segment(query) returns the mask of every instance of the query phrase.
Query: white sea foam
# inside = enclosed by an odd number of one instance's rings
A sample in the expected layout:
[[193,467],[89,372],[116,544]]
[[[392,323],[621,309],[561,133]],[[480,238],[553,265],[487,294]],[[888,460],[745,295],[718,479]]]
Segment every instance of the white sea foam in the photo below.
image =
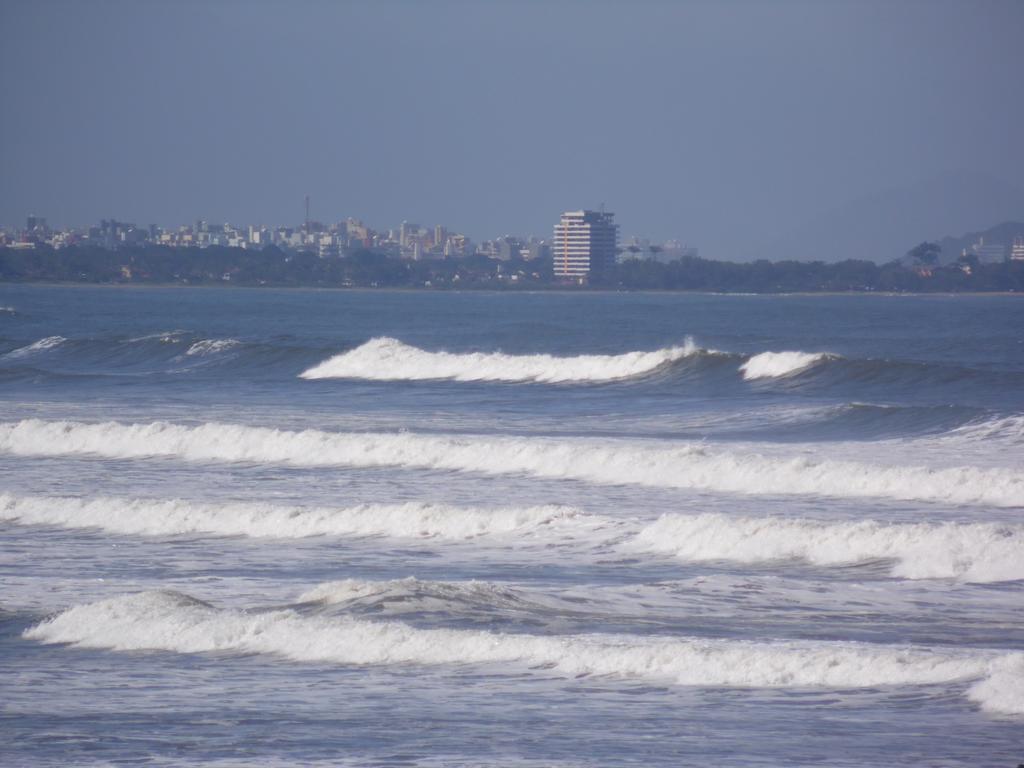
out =
[[546,673],[569,677],[596,675],[692,686],[758,688],[853,688],[977,682],[967,693],[985,709],[1008,714],[1023,714],[1021,691],[1024,687],[1024,655],[977,650],[963,651],[831,642],[762,642],[611,635],[536,636],[461,629],[418,629],[399,622],[373,622],[345,617],[304,615],[290,609],[255,612],[223,610],[181,594],[159,591],[112,598],[72,608],[24,632],[25,637],[42,642],[126,651],[157,650],[185,653],[222,652],[269,654],[294,661],[354,665],[436,665],[497,664],[542,668]]
[[9,358],[16,358],[47,350],[54,348],[68,340],[62,336],[56,335],[40,339],[33,343],[16,349],[5,354],[4,357]]
[[870,497],[1007,507],[1024,506],[1024,473],[1015,468],[950,467],[938,469],[916,466],[881,465],[815,458],[770,456],[690,443],[652,443],[618,440],[602,441],[512,437],[507,438],[399,433],[338,433],[315,430],[290,431],[216,423],[188,426],[159,422],[129,425],[114,422],[88,423],[28,419],[0,424],[0,450],[19,455],[41,456],[83,454],[117,458],[173,457],[194,462],[220,461],[274,463],[302,466],[401,467],[469,471],[494,474],[523,473],[539,477],[573,479],[608,484],[636,484],[748,494],[805,494],[841,497]]
[[470,353],[429,352],[403,343],[396,339],[384,337],[372,339],[354,350],[332,357],[299,374],[304,379],[342,378],[381,380],[415,380],[448,379],[459,381],[558,382],[595,382],[610,381],[640,376],[702,351],[688,338],[683,345],[651,351],[639,351],[616,355],[588,355],[560,357],[545,354],[535,355],[511,355],[498,352]]
[[1024,415],[1015,415],[972,422],[952,430],[943,437],[950,440],[965,440],[987,443],[995,441],[1013,444],[1019,444],[1024,443]]
[[1024,715],[1024,654],[1019,653],[1005,658],[995,665],[987,677],[974,684],[969,690],[969,697],[980,704],[984,710],[995,713],[1009,715]]
[[642,530],[629,545],[644,551],[666,553],[688,561],[722,560],[751,563],[791,559],[805,560],[815,565],[832,566],[882,559],[895,559],[892,575],[909,579],[954,578],[971,582],[992,582],[1024,579],[1024,526],[981,523],[887,524],[869,520],[854,522],[822,522],[802,519],[764,518],[736,518],[718,514],[687,515],[667,514]]
[[[609,519],[570,507],[554,505],[516,508],[471,508],[411,502],[402,504],[368,504],[338,508],[286,506],[258,502],[209,504],[192,501],[112,498],[20,497],[4,493],[0,497],[0,520],[75,528],[98,528],[117,534],[153,536],[200,534],[262,538],[298,538],[314,536],[379,536],[455,540],[515,533],[521,535],[554,525],[561,534],[586,533],[609,525]],[[722,560],[751,563],[796,559],[820,566],[835,566],[880,559],[894,559],[892,576],[909,579],[952,578],[975,583],[1024,579],[1024,526],[985,523],[889,524],[874,521],[830,522],[781,518],[737,518],[719,514],[686,515],[670,514],[639,530],[626,546],[631,549],[670,554],[686,561]],[[617,541],[624,534],[620,523],[604,533]]]
[[233,348],[241,344],[237,339],[206,339],[193,343],[184,354],[191,356],[202,356],[219,353]]
[[744,379],[751,380],[766,378],[780,378],[790,376],[801,372],[824,360],[836,358],[829,353],[810,353],[799,351],[782,351],[780,352],[763,352],[752,357],[739,367]]
[[552,506],[495,509],[465,508],[419,503],[391,504],[366,504],[344,508],[321,508],[278,506],[264,503],[205,504],[190,501],[104,498],[82,499],[55,497],[18,497],[3,493],[0,497],[0,520],[78,528],[99,528],[113,533],[156,536],[198,533],[231,536],[294,538],[314,536],[366,536],[379,535],[404,538],[422,538],[459,539],[527,531],[579,517],[584,513],[570,507]]

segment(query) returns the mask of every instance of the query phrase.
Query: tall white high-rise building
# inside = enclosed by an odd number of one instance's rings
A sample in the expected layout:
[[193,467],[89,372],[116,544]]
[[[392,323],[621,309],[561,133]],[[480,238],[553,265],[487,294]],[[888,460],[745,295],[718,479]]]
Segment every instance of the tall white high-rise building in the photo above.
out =
[[618,226],[612,222],[614,214],[601,211],[580,210],[563,213],[560,221],[555,227],[551,250],[554,266],[554,274],[560,277],[583,278],[614,265],[617,251]]

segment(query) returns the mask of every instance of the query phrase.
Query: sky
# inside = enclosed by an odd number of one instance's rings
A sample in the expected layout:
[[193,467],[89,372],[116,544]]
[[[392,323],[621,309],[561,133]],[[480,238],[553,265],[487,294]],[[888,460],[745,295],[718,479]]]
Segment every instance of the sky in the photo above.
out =
[[1017,0],[808,2],[604,2],[597,0],[538,2],[312,2],[105,0],[0,0],[0,225],[17,226],[32,212],[59,226],[82,226],[106,218],[171,227],[203,219],[236,223],[299,224],[308,193],[313,218],[330,223],[352,216],[382,230],[406,221],[465,232],[477,240],[508,234],[548,236],[561,211],[603,205],[615,213],[623,237],[677,238],[712,258],[893,257],[920,241],[1024,218],[1024,2]]

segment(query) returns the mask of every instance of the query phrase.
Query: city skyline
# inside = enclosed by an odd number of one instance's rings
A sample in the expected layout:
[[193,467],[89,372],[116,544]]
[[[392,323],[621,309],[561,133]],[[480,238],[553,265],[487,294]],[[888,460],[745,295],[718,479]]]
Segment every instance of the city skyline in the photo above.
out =
[[683,237],[718,259],[779,258],[829,237],[837,259],[901,247],[910,239],[978,229],[1023,215],[1021,125],[1024,105],[1012,99],[1024,59],[1017,33],[1024,19],[1020,3],[638,3],[471,4],[355,3],[32,3],[10,0],[0,10],[7,35],[0,51],[0,91],[7,106],[0,150],[0,221],[15,225],[32,212],[73,227],[114,215],[133,221],[295,221],[305,193],[314,199],[313,217],[335,210],[368,221],[460,221],[474,241],[505,231],[547,233],[551,211],[609,206],[635,231],[660,240]]
[[[273,246],[290,251],[310,251],[322,258],[340,257],[363,249],[399,258],[417,260],[477,255],[502,261],[518,258],[527,261],[549,257],[559,242],[565,247],[566,221],[578,219],[587,226],[574,228],[577,233],[587,230],[587,238],[572,237],[574,270],[567,269],[568,252],[563,253],[561,276],[574,278],[588,275],[592,263],[599,268],[620,258],[636,258],[663,261],[699,256],[698,248],[673,240],[654,242],[649,238],[632,235],[619,248],[618,225],[612,223],[614,213],[583,210],[565,212],[553,228],[553,236],[509,234],[478,241],[440,222],[428,228],[404,219],[399,226],[378,230],[351,216],[327,224],[310,217],[309,196],[305,198],[306,221],[299,225],[232,224],[199,219],[193,223],[167,228],[155,224],[141,225],[112,218],[85,227],[67,228],[53,227],[46,217],[29,214],[23,227],[0,226],[0,248],[22,250],[45,246],[58,249],[71,246],[97,246],[108,249],[145,245],[194,248],[217,246],[246,249]],[[598,222],[596,248],[592,258],[590,230],[592,221]]]
[[[239,225],[201,220],[171,229],[104,218],[96,225],[79,228],[54,228],[45,217],[29,215],[23,228],[0,227],[0,249],[31,250],[41,246],[57,249],[73,246],[109,248],[148,246],[200,249],[213,246],[258,250],[272,245],[291,253],[306,252],[324,258],[335,258],[366,250],[401,259],[412,260],[481,256],[498,261],[551,259],[555,277],[573,280],[629,259],[668,262],[699,257],[699,249],[672,239],[660,243],[634,235],[619,243],[619,225],[614,222],[614,212],[596,211],[584,209],[563,212],[550,238],[507,234],[477,242],[441,223],[428,228],[405,220],[397,227],[378,230],[351,216],[328,224],[308,218],[300,225]],[[924,267],[921,256],[930,253],[928,264],[956,263],[969,269],[976,263],[1024,262],[1024,223],[1007,221],[982,230],[942,238],[940,242],[925,241],[892,259],[873,258],[851,261],[896,262]],[[821,252],[814,262],[829,261],[827,252]],[[309,200],[307,195],[305,213],[309,216]]]

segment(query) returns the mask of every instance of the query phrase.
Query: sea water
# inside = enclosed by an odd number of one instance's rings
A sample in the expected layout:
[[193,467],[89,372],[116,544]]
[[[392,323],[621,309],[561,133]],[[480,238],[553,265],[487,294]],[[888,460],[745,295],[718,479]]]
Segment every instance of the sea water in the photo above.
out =
[[732,766],[1014,766],[1024,761],[1024,305],[1019,297],[757,296],[573,293],[482,293],[7,286],[0,287],[0,761],[3,765]]

